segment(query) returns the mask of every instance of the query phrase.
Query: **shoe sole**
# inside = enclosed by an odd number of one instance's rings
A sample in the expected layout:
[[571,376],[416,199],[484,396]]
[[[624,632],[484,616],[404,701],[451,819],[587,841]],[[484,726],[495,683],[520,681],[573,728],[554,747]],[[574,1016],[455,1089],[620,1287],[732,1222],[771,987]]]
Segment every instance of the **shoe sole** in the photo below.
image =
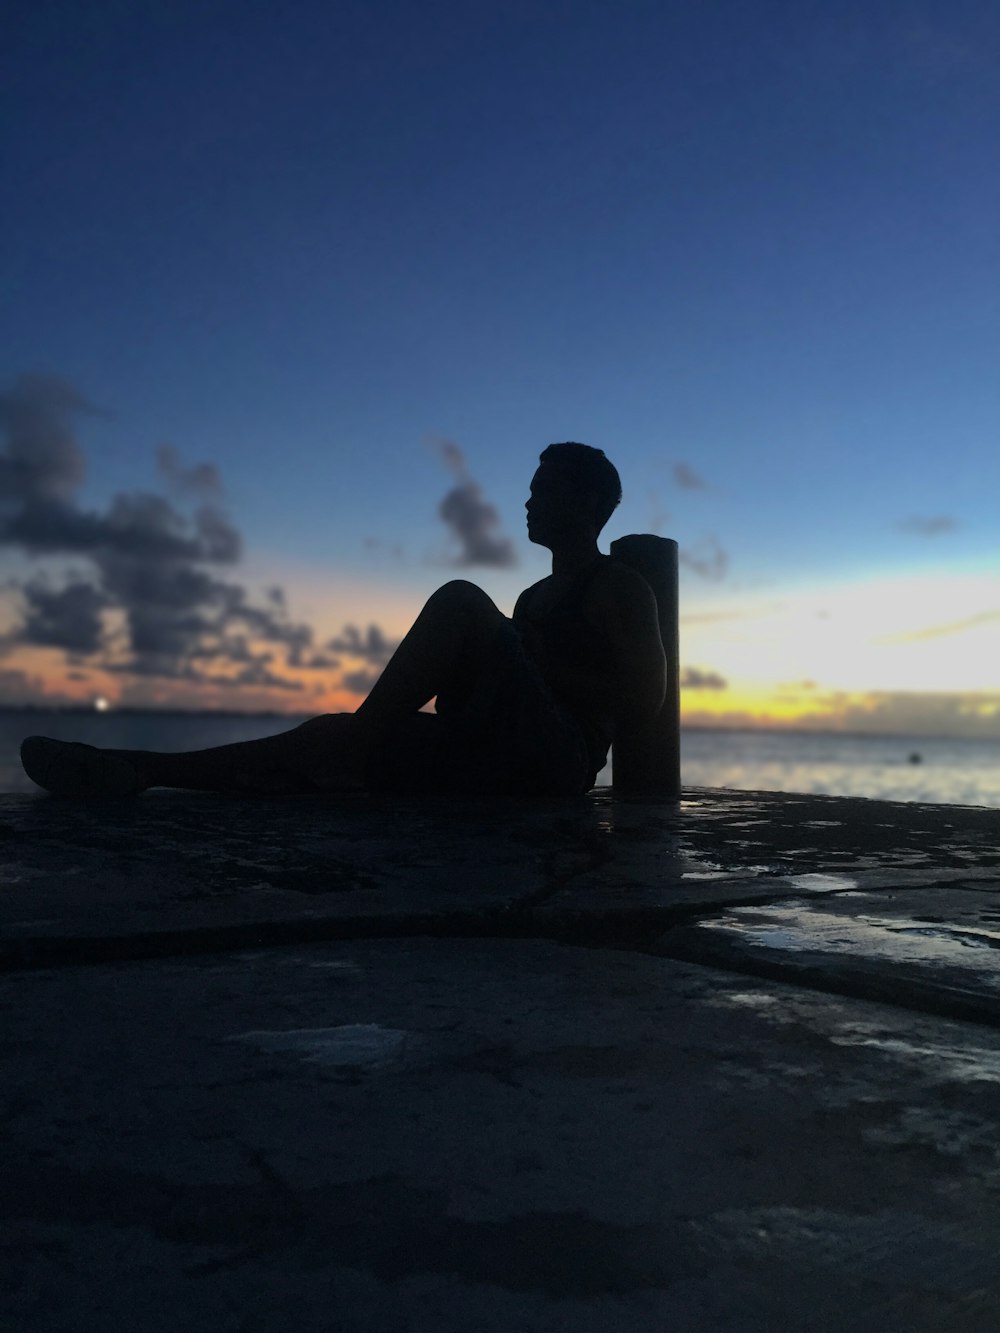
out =
[[32,781],[55,796],[80,799],[120,799],[137,795],[139,789],[135,771],[126,760],[106,754],[97,748],[76,742],[62,742],[43,737],[32,736],[22,743],[20,752],[22,767]]

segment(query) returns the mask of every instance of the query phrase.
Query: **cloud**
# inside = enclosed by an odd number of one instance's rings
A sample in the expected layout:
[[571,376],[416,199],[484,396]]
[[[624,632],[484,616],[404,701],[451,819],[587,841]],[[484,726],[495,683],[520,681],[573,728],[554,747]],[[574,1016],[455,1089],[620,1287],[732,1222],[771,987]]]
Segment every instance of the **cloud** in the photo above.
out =
[[967,692],[938,693],[914,692],[871,692],[861,699],[847,702],[840,711],[840,722],[845,730],[896,734],[988,737],[1000,738],[1000,692]]
[[385,553],[392,557],[396,562],[402,561],[404,553],[402,545],[398,543],[390,543],[375,537],[369,536],[363,539],[363,544],[366,550],[379,553]]
[[223,490],[220,476],[215,466],[209,463],[201,463],[189,468],[184,468],[178,452],[172,445],[164,444],[157,449],[156,460],[160,473],[172,488],[181,495],[210,500],[221,499]]
[[682,670],[680,676],[680,688],[685,689],[701,689],[724,690],[729,686],[727,680],[715,671],[705,670],[695,667],[687,667]]
[[0,706],[18,706],[41,703],[58,704],[69,702],[67,697],[60,695],[46,694],[44,682],[41,678],[16,668],[0,669]]
[[679,618],[681,624],[686,625],[723,623],[757,618],[770,613],[779,605],[773,603],[763,607],[759,607],[749,610],[725,610],[715,611],[682,613]]
[[902,520],[897,525],[899,529],[911,535],[924,536],[935,536],[945,532],[954,531],[959,525],[957,519],[952,516],[939,515],[937,516],[912,516]]
[[338,685],[350,692],[361,695],[367,695],[373,685],[379,677],[380,672],[360,669],[356,671],[344,673]]
[[689,490],[701,490],[709,488],[707,482],[688,465],[681,460],[673,464],[672,472],[674,481],[679,488]]
[[9,392],[0,395],[0,428],[6,438],[6,447],[0,455],[0,525],[4,511],[16,510],[24,506],[64,502],[72,499],[85,477],[85,459],[68,424],[73,413],[97,413],[97,409],[72,386],[52,376],[21,375]]
[[436,451],[458,482],[439,503],[439,515],[458,543],[459,550],[452,562],[457,567],[481,566],[512,567],[519,563],[511,540],[499,534],[500,519],[496,509],[483,498],[480,488],[469,473],[464,455],[456,442],[440,437],[428,436],[425,441]]
[[322,653],[316,653],[308,660],[301,663],[301,669],[308,670],[331,670],[339,668],[341,664],[340,659],[328,656]]
[[906,738],[929,736],[1000,740],[1000,691],[955,692],[903,691],[873,691],[855,695],[842,691],[824,691],[813,694],[813,711],[782,715],[771,713],[769,699],[762,695],[759,707],[727,710],[691,707],[684,704],[683,726],[764,728],[797,731],[818,731]]
[[455,488],[446,495],[439,506],[439,514],[461,547],[453,563],[458,567],[475,566],[511,567],[518,563],[512,543],[508,538],[495,535],[493,530],[499,527],[500,521],[496,510],[481,498],[478,486],[472,481]]
[[649,522],[649,532],[658,535],[671,517],[670,512],[661,506],[658,495],[654,494],[649,497],[652,503],[651,516]]
[[378,625],[371,623],[363,634],[355,624],[346,624],[340,634],[324,645],[328,649],[355,659],[364,664],[361,668],[345,672],[338,683],[341,688],[358,695],[366,695],[380,675],[382,670],[399,646],[399,641],[388,639]]
[[717,581],[722,580],[728,571],[729,557],[716,538],[710,537],[701,543],[696,550],[680,549],[679,562],[703,578]]
[[215,682],[228,687],[235,688],[247,686],[256,686],[295,692],[300,692],[304,688],[302,682],[271,672],[263,662],[259,661],[249,664],[233,677],[223,677]]
[[[282,646],[285,667],[301,668],[314,637],[311,626],[291,621],[282,589],[270,588],[262,605],[255,604],[242,584],[217,576],[217,567],[235,565],[242,555],[242,536],[218,502],[223,486],[216,467],[206,462],[185,467],[176,448],[162,445],[157,454],[158,471],[172,492],[195,506],[191,513],[164,496],[150,492],[118,493],[104,511],[84,510],[76,499],[85,474],[85,459],[73,431],[74,415],[97,410],[75,389],[54,377],[22,376],[0,402],[0,545],[14,546],[33,556],[78,556],[89,562],[90,569],[65,578],[60,586],[41,576],[18,587],[23,606],[23,621],[6,639],[6,643],[60,648],[72,656],[103,657],[88,664],[119,673],[204,683],[229,688],[247,686],[297,690],[300,686],[271,668],[273,654],[251,650],[249,639]],[[108,612],[119,625],[114,635],[105,631]],[[229,673],[208,668],[238,667]]]
[[909,631],[881,637],[874,639],[874,643],[887,644],[917,642],[964,632],[990,622],[1000,620],[1000,609],[988,610],[954,621],[913,631]]
[[52,588],[43,577],[27,583],[21,590],[26,606],[23,626],[19,636],[22,642],[37,646],[61,648],[69,654],[93,654],[100,650],[104,641],[102,613],[109,603],[106,595],[91,582],[71,582],[60,588]]
[[464,481],[470,479],[467,465],[463,452],[456,442],[445,437],[429,434],[424,436],[424,442],[441,458],[445,465],[459,480]]
[[361,634],[357,626],[350,624],[344,626],[341,634],[332,639],[325,645],[327,649],[354,657],[371,665],[381,667],[385,665],[399,646],[399,641],[388,640],[379,626],[374,624],[369,625],[365,634]]

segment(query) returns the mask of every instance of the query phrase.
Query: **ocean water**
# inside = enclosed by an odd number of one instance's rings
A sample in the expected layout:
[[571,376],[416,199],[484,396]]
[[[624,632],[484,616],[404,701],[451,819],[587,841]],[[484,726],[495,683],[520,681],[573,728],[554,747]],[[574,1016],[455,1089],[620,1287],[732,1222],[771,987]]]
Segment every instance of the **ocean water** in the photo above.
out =
[[[856,796],[892,800],[1000,807],[1000,740],[721,730],[685,730],[682,734],[682,778],[686,785]],[[19,768],[18,747],[25,734],[38,734],[120,748],[184,750],[257,738],[294,727],[302,718],[286,716],[34,712],[0,711],[0,792],[38,791]],[[597,778],[600,784],[611,782],[611,765]],[[920,755],[919,763],[910,762],[910,755]]]

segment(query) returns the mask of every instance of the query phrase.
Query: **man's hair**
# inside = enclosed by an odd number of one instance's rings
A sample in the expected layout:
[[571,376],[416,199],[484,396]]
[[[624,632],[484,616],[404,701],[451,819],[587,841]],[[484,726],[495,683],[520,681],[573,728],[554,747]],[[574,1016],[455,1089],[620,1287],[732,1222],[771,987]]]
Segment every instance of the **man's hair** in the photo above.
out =
[[596,517],[599,529],[603,528],[622,498],[622,489],[619,473],[601,449],[576,442],[551,443],[540,455],[540,463],[552,464],[566,474],[572,485],[594,496]]

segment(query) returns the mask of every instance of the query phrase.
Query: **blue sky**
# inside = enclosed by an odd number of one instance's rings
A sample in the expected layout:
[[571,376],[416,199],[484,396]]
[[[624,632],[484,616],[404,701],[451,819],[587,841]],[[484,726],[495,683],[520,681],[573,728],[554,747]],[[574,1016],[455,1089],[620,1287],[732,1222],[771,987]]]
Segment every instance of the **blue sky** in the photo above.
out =
[[[882,718],[897,693],[908,719],[925,693],[950,697],[959,730],[1000,724],[1000,567],[997,532],[1000,317],[1000,11],[988,3],[381,4],[45,4],[15,4],[0,97],[8,191],[0,253],[0,388],[33,371],[57,377],[107,414],[63,412],[88,468],[72,503],[104,513],[118,494],[163,490],[155,450],[169,443],[187,465],[212,463],[244,554],[230,574],[251,591],[278,582],[293,616],[314,625],[316,643],[368,618],[396,637],[462,552],[437,510],[456,478],[443,463],[439,441],[454,440],[519,563],[461,567],[509,609],[519,588],[545,573],[544,555],[525,542],[522,505],[537,453],[550,440],[578,439],[603,447],[622,472],[626,498],[607,533],[656,530],[681,540],[687,666],[725,678],[728,689],[690,687],[684,703],[692,719]],[[56,628],[25,637],[24,594],[6,589],[8,693],[126,689],[126,698],[210,700],[193,670],[106,674],[110,645],[67,664]],[[79,550],[30,554],[7,539],[0,562],[14,581],[96,577]],[[810,683],[795,706],[774,703],[784,661],[766,650],[780,620]],[[841,633],[813,656],[802,650],[829,601]],[[332,697],[337,680],[313,678],[289,707]],[[875,653],[880,605],[904,649]],[[268,702],[251,679],[232,704]]]

